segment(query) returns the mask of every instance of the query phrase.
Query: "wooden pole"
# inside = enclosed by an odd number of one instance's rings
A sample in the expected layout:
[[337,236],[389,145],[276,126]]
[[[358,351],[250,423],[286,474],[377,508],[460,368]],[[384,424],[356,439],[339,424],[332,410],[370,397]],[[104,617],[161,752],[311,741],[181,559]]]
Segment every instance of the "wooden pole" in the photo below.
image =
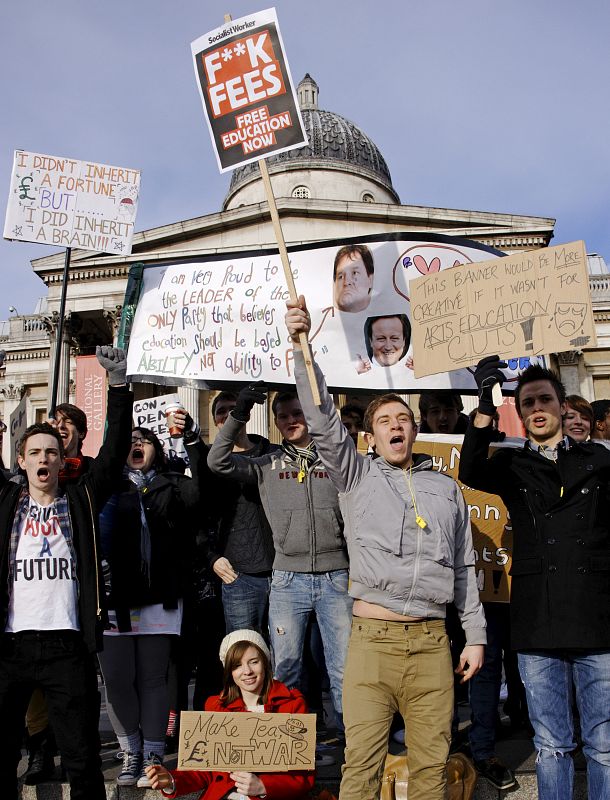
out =
[[[265,159],[259,159],[259,165],[273,224],[275,236],[279,249],[285,277],[292,303],[298,303],[298,296],[291,268],[270,178]],[[298,338],[303,352],[307,373],[315,405],[319,406],[321,402],[313,365],[313,359],[309,342],[306,333],[301,333]]]
[[[298,303],[298,296],[290,264],[276,203],[268,170],[265,159],[263,158],[258,160],[274,230],[276,240],[278,245],[286,282],[289,290],[291,302]],[[313,358],[309,342],[305,333],[300,333],[299,342],[303,352],[307,373],[314,402],[316,406],[320,406],[321,402],[313,365]],[[225,23],[232,21],[232,14],[224,14]]]

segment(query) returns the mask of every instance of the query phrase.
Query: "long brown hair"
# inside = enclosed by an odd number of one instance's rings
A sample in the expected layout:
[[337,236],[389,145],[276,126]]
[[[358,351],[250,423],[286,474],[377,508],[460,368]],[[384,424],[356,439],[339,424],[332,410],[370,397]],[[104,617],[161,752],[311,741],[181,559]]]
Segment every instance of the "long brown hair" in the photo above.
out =
[[244,654],[251,646],[256,650],[264,668],[264,680],[261,693],[259,697],[259,703],[263,705],[267,703],[270,689],[273,678],[271,666],[268,657],[257,645],[249,641],[241,640],[232,645],[229,649],[225,659],[223,679],[223,689],[220,695],[220,702],[222,706],[228,706],[241,697],[241,691],[234,681],[232,673],[241,663]]

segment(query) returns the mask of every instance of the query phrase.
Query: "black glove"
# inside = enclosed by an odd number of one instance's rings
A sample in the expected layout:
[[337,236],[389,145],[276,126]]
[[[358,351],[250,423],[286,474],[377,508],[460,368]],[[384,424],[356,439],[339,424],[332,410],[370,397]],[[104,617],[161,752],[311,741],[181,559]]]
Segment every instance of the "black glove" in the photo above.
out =
[[200,433],[200,427],[187,412],[185,421],[184,436],[184,441],[187,445],[199,439]]
[[507,363],[500,360],[498,354],[481,359],[476,367],[474,376],[479,392],[479,399],[478,412],[485,415],[493,417],[497,410],[492,398],[493,386],[498,383],[501,387],[506,377],[500,370],[507,367]]
[[110,386],[126,385],[126,377],[127,359],[124,350],[108,346],[96,346],[96,356],[99,363],[107,371]]
[[258,382],[251,384],[240,391],[237,398],[236,404],[231,413],[234,418],[243,423],[248,422],[250,418],[250,413],[255,403],[262,404],[266,402],[267,396],[267,388],[263,380]]

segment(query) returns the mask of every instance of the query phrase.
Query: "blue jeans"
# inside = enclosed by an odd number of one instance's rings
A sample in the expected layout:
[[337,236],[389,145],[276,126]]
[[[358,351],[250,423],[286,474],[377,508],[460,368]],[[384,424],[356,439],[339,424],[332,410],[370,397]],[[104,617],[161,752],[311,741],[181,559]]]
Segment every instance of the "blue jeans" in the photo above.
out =
[[237,579],[229,584],[222,583],[222,599],[226,630],[227,634],[240,629],[250,629],[258,631],[267,639],[268,607],[270,584],[270,577],[253,574],[239,573]]
[[496,727],[501,683],[503,644],[510,634],[509,605],[497,603],[484,603],[484,607],[487,624],[487,641],[484,654],[484,664],[480,671],[472,677],[469,683],[469,692],[471,711],[471,727],[469,733],[469,741],[474,761],[486,759],[495,755]]
[[587,763],[588,800],[607,800],[610,796],[610,650],[583,651],[571,650],[525,652],[518,654],[520,675],[525,686],[531,723],[535,731],[534,744],[538,752],[536,764],[539,800],[572,800],[574,769],[571,753],[575,748],[571,702],[573,685],[580,716],[583,748]]
[[320,631],[331,690],[333,705],[341,729],[342,727],[342,692],[343,674],[352,621],[352,600],[347,593],[348,581],[348,570],[338,570],[322,573],[302,573],[274,570],[271,586],[269,614],[269,623],[275,666],[275,674],[278,679],[290,687],[302,688],[302,665],[304,642],[308,622],[311,612],[315,613]]

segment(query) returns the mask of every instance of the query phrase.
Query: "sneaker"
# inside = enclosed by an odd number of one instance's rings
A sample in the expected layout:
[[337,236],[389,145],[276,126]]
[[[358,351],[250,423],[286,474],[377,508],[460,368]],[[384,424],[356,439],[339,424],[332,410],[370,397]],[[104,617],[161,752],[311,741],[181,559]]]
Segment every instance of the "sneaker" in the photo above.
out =
[[148,778],[145,771],[146,767],[156,765],[161,765],[163,762],[162,758],[156,753],[149,752],[145,756],[141,764],[140,776],[139,777],[136,784],[138,788],[151,788],[152,786],[151,780]]
[[123,786],[135,786],[142,771],[142,761],[143,757],[141,752],[133,753],[125,751],[122,754],[123,765],[121,771],[116,780],[117,784]]
[[485,779],[495,787],[500,790],[508,789],[516,785],[516,780],[513,771],[502,763],[496,756],[481,760],[475,760],[474,763],[477,770]]

